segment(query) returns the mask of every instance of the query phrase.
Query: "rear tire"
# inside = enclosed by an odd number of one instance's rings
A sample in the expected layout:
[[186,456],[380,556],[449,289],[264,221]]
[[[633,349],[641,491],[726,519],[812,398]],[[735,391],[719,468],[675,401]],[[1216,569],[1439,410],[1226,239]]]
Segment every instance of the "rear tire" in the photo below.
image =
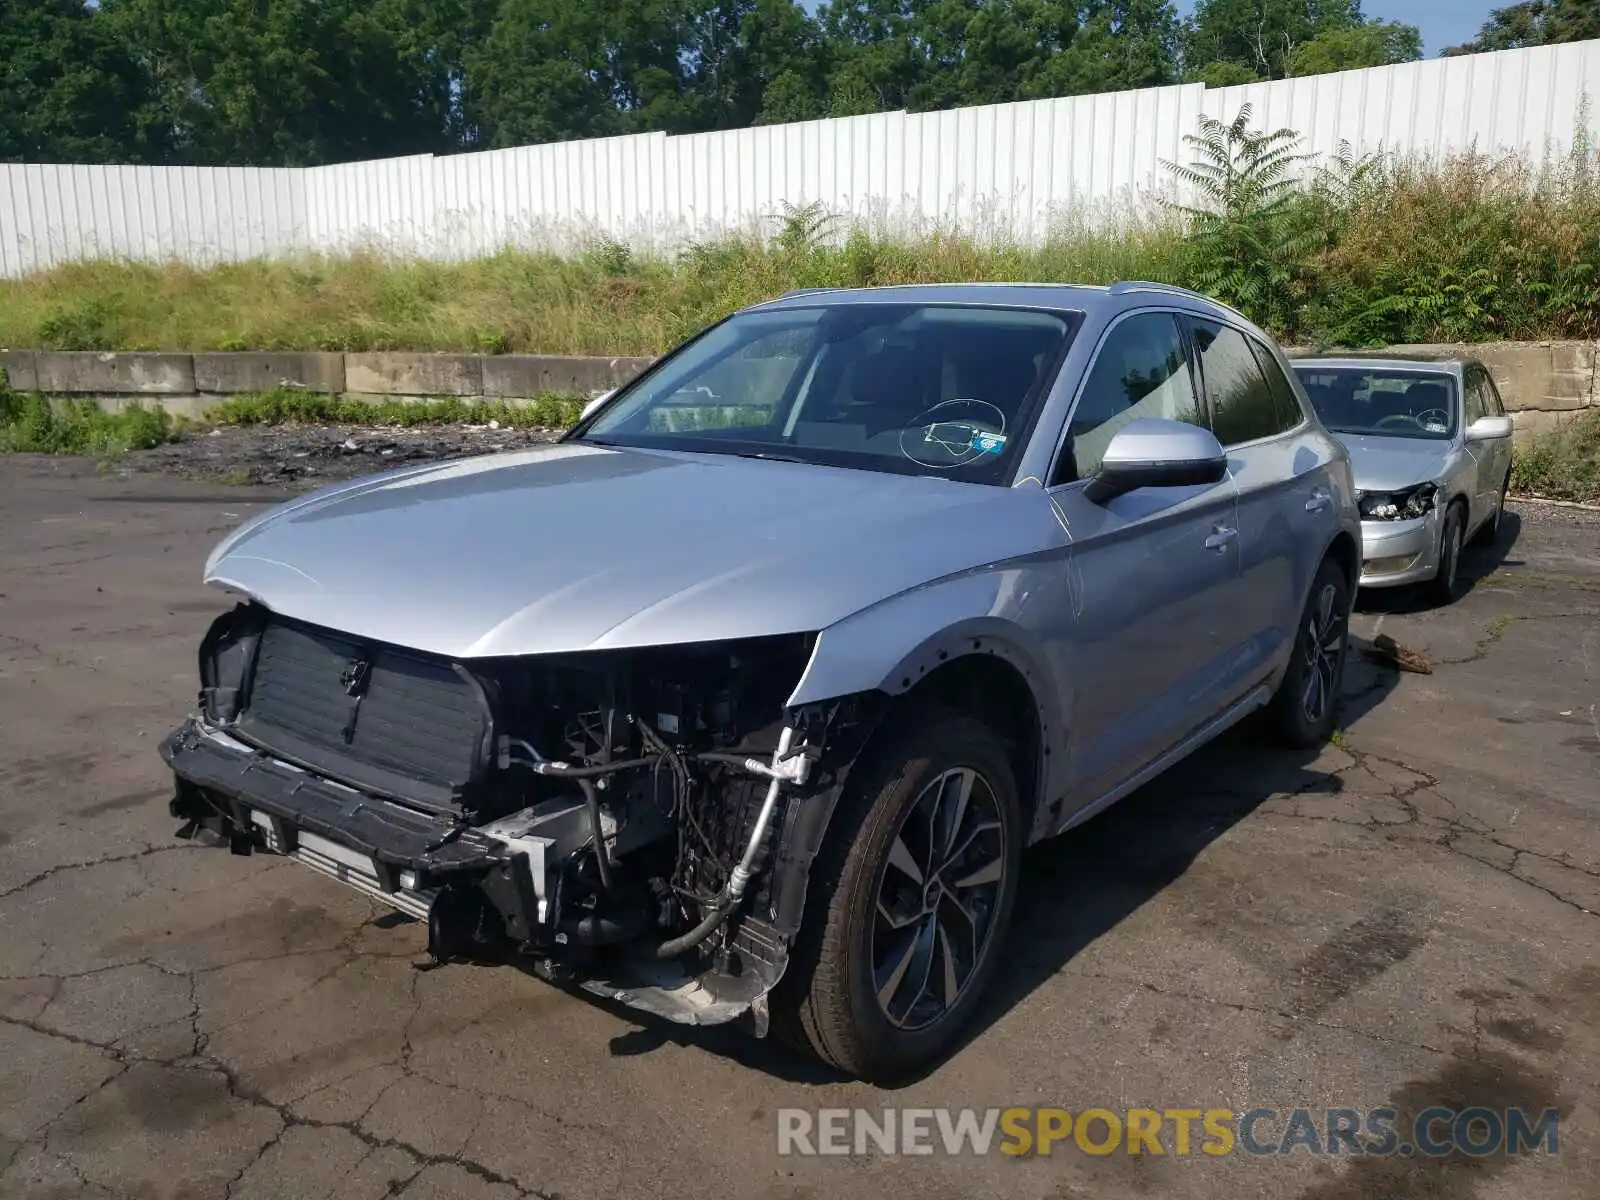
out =
[[1338,722],[1343,674],[1349,646],[1348,627],[1353,600],[1350,581],[1341,564],[1328,557],[1319,567],[1298,626],[1289,666],[1266,711],[1266,725],[1273,740],[1296,750],[1320,746],[1330,738]]
[[1464,545],[1465,518],[1463,505],[1458,502],[1452,504],[1447,512],[1444,528],[1441,533],[1441,543],[1438,569],[1434,578],[1422,586],[1429,600],[1434,606],[1445,606],[1454,602],[1459,596],[1459,564]]
[[880,1083],[900,1079],[933,1063],[953,1046],[981,999],[995,969],[1013,907],[1024,835],[1019,797],[1005,744],[978,719],[946,709],[924,708],[887,728],[848,782],[812,871],[806,915],[784,977],[772,997],[773,1027],[786,1040],[855,1077]]

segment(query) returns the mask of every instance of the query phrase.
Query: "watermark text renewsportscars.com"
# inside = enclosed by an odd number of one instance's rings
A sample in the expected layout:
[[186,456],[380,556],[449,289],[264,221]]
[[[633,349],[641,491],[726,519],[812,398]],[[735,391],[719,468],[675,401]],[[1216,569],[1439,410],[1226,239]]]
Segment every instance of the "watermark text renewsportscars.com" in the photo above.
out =
[[778,1109],[777,1146],[779,1155],[978,1155],[1036,1156],[1058,1154],[1282,1157],[1299,1153],[1316,1157],[1473,1157],[1558,1153],[1559,1113],[1555,1108],[1537,1110],[1434,1106],[1403,1119],[1397,1108],[1256,1108],[1240,1112],[1223,1108],[1062,1108],[1021,1106],[1005,1108]]

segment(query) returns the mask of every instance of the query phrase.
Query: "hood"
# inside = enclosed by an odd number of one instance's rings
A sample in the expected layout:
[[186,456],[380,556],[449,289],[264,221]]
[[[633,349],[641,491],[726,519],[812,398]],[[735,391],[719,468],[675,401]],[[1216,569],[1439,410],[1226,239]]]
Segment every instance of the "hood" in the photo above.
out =
[[1356,488],[1363,491],[1392,491],[1443,478],[1454,452],[1453,442],[1406,438],[1348,435],[1340,436],[1349,449]]
[[279,613],[380,641],[460,658],[677,643],[819,630],[885,598],[932,581],[1066,543],[1043,491],[736,457],[565,444],[406,469],[320,490],[258,515],[218,545],[206,567],[207,582],[252,596]]

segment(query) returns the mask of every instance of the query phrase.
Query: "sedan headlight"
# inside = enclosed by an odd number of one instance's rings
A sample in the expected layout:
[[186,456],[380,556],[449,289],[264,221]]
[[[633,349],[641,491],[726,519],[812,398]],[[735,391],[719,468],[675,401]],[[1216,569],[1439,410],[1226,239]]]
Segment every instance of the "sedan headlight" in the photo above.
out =
[[1438,489],[1436,484],[1429,482],[1398,491],[1358,493],[1358,504],[1361,517],[1366,520],[1406,520],[1421,517],[1433,509],[1437,497]]

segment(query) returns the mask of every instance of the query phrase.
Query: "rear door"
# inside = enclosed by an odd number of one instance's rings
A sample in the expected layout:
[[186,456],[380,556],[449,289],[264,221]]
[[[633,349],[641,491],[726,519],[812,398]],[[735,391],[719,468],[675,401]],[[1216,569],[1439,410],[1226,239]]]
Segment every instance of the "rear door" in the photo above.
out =
[[[1495,442],[1467,442],[1464,449],[1474,465],[1473,491],[1468,533],[1489,516],[1499,484],[1498,468],[1499,456]],[[1464,419],[1463,432],[1479,419],[1492,413],[1492,407],[1488,392],[1489,382],[1486,372],[1474,365],[1469,365],[1464,372]]]
[[1228,698],[1240,698],[1269,674],[1292,642],[1311,577],[1338,524],[1328,444],[1309,423],[1275,353],[1250,333],[1219,322],[1195,318],[1187,321],[1203,386],[1207,420],[1226,451],[1238,495],[1242,582],[1239,595],[1241,633],[1236,656],[1229,660]]
[[1135,774],[1214,713],[1218,703],[1216,660],[1236,637],[1240,564],[1233,483],[1136,490],[1101,504],[1087,500],[1083,490],[1116,430],[1137,418],[1149,416],[1200,423],[1198,398],[1184,341],[1174,313],[1148,310],[1124,315],[1105,333],[1078,395],[1049,479],[1052,502],[1071,540],[1061,622],[1065,635],[1052,643],[1057,677],[1063,681],[1062,711],[1069,714],[1071,796],[1063,820]]
[[[1499,504],[1501,490],[1505,485],[1510,472],[1513,450],[1513,439],[1509,436],[1481,444],[1493,449],[1493,467],[1490,473],[1488,498],[1491,508],[1488,512],[1492,516],[1492,507]],[[1481,377],[1487,414],[1495,416],[1507,416],[1502,397],[1488,370],[1480,368],[1478,373]]]

